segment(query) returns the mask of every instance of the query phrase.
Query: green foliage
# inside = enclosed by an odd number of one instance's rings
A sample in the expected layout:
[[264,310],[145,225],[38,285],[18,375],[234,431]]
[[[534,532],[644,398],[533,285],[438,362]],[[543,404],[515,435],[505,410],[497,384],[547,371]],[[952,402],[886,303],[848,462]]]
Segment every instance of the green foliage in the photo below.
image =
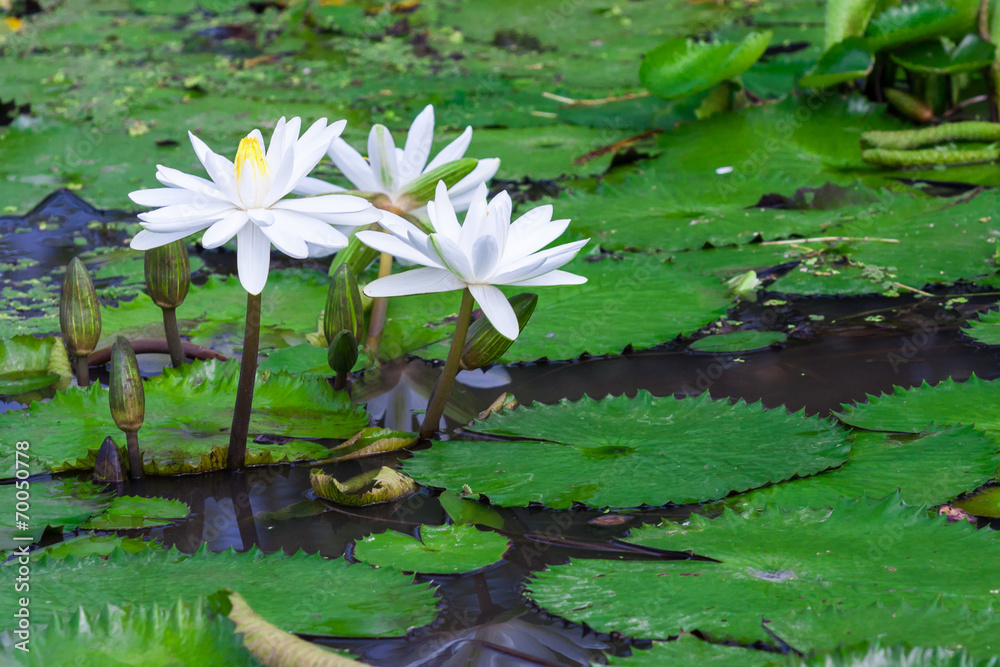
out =
[[694,341],[689,345],[689,349],[705,353],[730,353],[760,350],[785,341],[787,337],[784,333],[769,331],[756,331],[746,330],[707,336]]
[[[93,484],[69,478],[61,479],[31,481],[27,488],[18,488],[14,483],[0,485],[0,501],[11,510],[0,516],[0,552],[9,551],[24,543],[13,540],[14,535],[30,534],[34,543],[38,541],[46,530],[61,531],[72,531],[93,516],[99,514],[112,503],[112,497]],[[15,510],[18,492],[27,490],[29,511],[23,513],[30,517],[28,531],[15,530]]]
[[508,543],[505,538],[491,531],[482,531],[468,525],[451,524],[442,526],[420,526],[417,537],[393,531],[371,535],[357,542],[355,555],[358,560],[380,567],[392,567],[398,570],[423,573],[450,574],[477,570],[499,561],[508,548]]
[[979,316],[977,320],[971,321],[965,330],[965,334],[977,342],[986,345],[1000,345],[1000,310],[991,309]]
[[708,89],[724,81],[735,78],[750,68],[764,53],[772,37],[770,32],[752,33],[739,43],[717,42],[695,42],[684,39],[669,40],[644,56],[638,75],[643,85],[656,95],[668,99],[680,97]]
[[57,389],[64,389],[70,384],[72,372],[67,355],[61,341],[53,337],[41,339],[26,335],[20,335],[9,338],[0,338],[0,394],[11,395],[34,391],[52,386]]
[[82,528],[101,530],[135,529],[156,526],[168,525],[186,517],[191,510],[183,501],[161,498],[146,498],[134,496],[120,496],[112,499],[110,506],[101,514],[91,518],[81,525]]

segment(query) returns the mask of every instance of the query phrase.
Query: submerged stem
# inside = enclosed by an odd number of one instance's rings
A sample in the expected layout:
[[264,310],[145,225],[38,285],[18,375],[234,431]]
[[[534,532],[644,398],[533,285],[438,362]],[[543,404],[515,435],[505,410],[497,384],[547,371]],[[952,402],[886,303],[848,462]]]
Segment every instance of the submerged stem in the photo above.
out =
[[179,368],[185,363],[186,358],[179,332],[176,315],[175,308],[162,308],[163,313],[164,329],[172,365],[175,368]]
[[467,287],[463,292],[462,302],[456,325],[454,336],[443,371],[432,393],[420,430],[420,436],[426,438],[433,435],[442,416],[446,402],[458,370],[470,322],[474,301],[471,293]]
[[75,362],[75,366],[77,382],[80,387],[87,387],[90,385],[89,368],[87,354],[76,355]]
[[244,341],[237,394],[230,435],[230,441],[228,451],[228,468],[235,471],[245,466],[246,444],[253,399],[259,343],[261,295],[248,293]]
[[[374,298],[369,323],[366,345],[370,359],[376,357],[380,340],[385,323],[388,302],[387,298]],[[379,272],[378,277],[382,278],[391,275],[393,256],[383,252],[380,257]]]
[[129,473],[131,478],[135,479],[142,478],[144,475],[142,464],[142,456],[138,440],[137,431],[125,431],[129,463]]

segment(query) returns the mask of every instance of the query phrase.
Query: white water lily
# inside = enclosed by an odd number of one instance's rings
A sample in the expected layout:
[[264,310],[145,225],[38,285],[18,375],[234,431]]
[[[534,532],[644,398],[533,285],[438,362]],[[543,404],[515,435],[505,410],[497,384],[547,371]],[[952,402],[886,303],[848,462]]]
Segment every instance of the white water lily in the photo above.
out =
[[481,184],[474,193],[464,223],[460,225],[445,185],[439,182],[434,200],[428,203],[428,213],[434,232],[429,235],[399,216],[386,212],[380,223],[390,234],[374,231],[357,232],[357,237],[368,246],[401,259],[419,264],[423,267],[380,278],[367,285],[364,291],[370,297],[386,297],[450,291],[468,288],[494,327],[507,338],[515,339],[519,332],[516,315],[504,295],[495,285],[537,286],[583,284],[587,278],[558,269],[571,260],[590,239],[577,241],[542,250],[564,232],[570,220],[552,220],[552,206],[545,205],[530,210],[512,223],[511,218],[512,203],[508,193],[502,192],[487,203],[487,187]]
[[140,251],[158,247],[205,229],[201,243],[206,248],[216,248],[237,237],[238,273],[242,286],[251,294],[259,294],[267,282],[271,244],[282,252],[296,258],[328,255],[346,246],[348,239],[331,225],[357,226],[376,222],[382,214],[363,198],[346,195],[332,195],[293,199],[284,199],[317,164],[332,142],[343,131],[346,121],[338,121],[328,126],[325,118],[317,121],[299,138],[301,120],[297,117],[287,122],[283,116],[276,125],[266,152],[260,131],[255,129],[241,140],[234,163],[213,151],[193,134],[188,133],[196,155],[208,173],[210,180],[158,164],[156,178],[167,187],[131,192],[129,197],[139,205],[159,208],[138,215],[145,229],[132,238],[131,247]]
[[[368,135],[368,160],[338,136],[332,143],[328,152],[333,162],[358,191],[382,193],[390,199],[392,204],[405,212],[414,208],[413,203],[404,196],[410,184],[421,176],[447,164],[463,158],[473,137],[471,126],[428,162],[432,144],[435,121],[433,105],[429,105],[413,120],[403,149],[396,147],[391,134],[383,124],[374,125]],[[476,189],[494,176],[501,164],[498,158],[480,159],[473,170],[448,190],[455,211],[467,211]],[[310,176],[295,190],[299,194],[323,194],[341,191],[345,189]]]

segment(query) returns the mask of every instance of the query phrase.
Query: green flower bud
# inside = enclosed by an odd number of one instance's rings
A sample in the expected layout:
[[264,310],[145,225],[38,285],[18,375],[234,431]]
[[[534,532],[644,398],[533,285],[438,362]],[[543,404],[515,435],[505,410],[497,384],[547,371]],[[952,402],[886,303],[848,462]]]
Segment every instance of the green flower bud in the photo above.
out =
[[108,435],[104,440],[97,454],[93,476],[94,483],[118,483],[123,482],[127,479],[126,466],[120,450],[114,439]]
[[354,274],[346,264],[342,264],[333,272],[328,293],[324,318],[323,327],[327,340],[331,341],[338,332],[345,330],[349,331],[353,334],[355,341],[363,339],[365,326],[361,293]]
[[328,364],[338,375],[350,373],[358,358],[358,345],[357,340],[352,332],[348,330],[341,330],[331,339],[328,349]]
[[398,199],[401,203],[400,207],[407,212],[425,205],[430,200],[434,198],[437,185],[439,181],[444,181],[446,186],[450,188],[474,170],[479,161],[472,158],[463,158],[445,164],[427,173],[412,181]]
[[60,323],[66,348],[72,354],[79,357],[88,354],[94,350],[100,338],[101,328],[101,319],[100,308],[95,289],[85,266],[79,258],[74,258],[69,263],[63,283],[60,302]]
[[[460,363],[461,368],[468,370],[481,368],[493,363],[503,355],[513,342],[499,333],[484,315],[471,324],[468,331]],[[519,330],[522,330],[530,318],[537,304],[538,296],[532,293],[522,293],[508,299],[517,317]]]
[[183,241],[179,240],[159,247],[147,250],[145,254],[145,279],[147,291],[155,304],[162,308],[176,308],[185,300],[190,284],[190,263],[187,249]]
[[112,417],[119,428],[126,433],[138,431],[142,425],[144,417],[144,393],[143,384],[134,352],[128,340],[121,336],[117,336],[112,347],[109,389],[109,400]]

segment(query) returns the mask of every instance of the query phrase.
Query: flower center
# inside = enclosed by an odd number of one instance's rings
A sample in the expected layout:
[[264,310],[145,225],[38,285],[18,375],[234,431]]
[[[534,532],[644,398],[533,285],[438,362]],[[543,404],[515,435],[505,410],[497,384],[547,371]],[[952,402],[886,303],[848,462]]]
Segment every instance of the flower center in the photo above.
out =
[[270,176],[270,169],[261,145],[255,137],[247,136],[241,140],[237,152],[235,162],[235,174],[237,182],[241,180],[246,165],[248,161],[255,181],[263,180]]

